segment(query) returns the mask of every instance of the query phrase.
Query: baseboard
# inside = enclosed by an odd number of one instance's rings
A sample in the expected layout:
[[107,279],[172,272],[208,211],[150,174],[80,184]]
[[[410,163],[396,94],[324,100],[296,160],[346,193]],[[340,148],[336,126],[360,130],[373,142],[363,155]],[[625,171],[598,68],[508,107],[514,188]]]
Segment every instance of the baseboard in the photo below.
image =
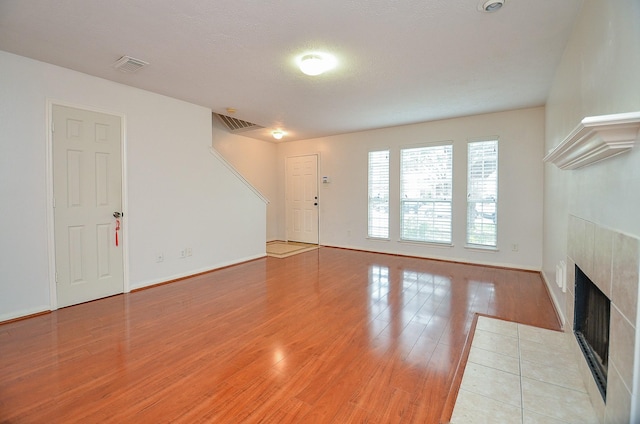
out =
[[156,286],[170,283],[187,278],[193,277],[199,275],[247,262],[266,257],[266,253],[247,257],[232,261],[224,262],[211,267],[207,267],[190,271],[188,272],[165,277],[155,280],[149,280],[138,284],[130,285],[130,291],[133,292]]
[[15,321],[29,318],[49,313],[51,312],[51,307],[48,305],[22,310],[0,315],[0,324],[6,324]]
[[540,274],[545,284],[548,294],[551,299],[558,318],[561,324],[561,328],[564,330],[566,319],[565,315],[562,313],[562,309],[558,300],[554,293],[554,291],[551,286],[549,280],[548,280],[544,271],[540,271]]
[[320,246],[366,252],[413,258],[426,259],[445,262],[454,263],[476,265],[495,268],[508,269],[540,273],[540,267],[531,267],[514,264],[504,263],[497,263],[485,261],[476,261],[465,259],[434,255],[418,255],[406,253],[401,253],[379,250],[367,249],[359,247],[332,245],[320,243]]

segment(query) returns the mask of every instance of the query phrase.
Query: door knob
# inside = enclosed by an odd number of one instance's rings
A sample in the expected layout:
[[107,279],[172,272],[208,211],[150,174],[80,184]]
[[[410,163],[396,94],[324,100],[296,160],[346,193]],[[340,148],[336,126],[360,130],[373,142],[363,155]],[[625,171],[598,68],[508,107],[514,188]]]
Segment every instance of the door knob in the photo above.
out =
[[123,215],[123,213],[117,211],[113,213],[113,215],[116,219],[122,217]]

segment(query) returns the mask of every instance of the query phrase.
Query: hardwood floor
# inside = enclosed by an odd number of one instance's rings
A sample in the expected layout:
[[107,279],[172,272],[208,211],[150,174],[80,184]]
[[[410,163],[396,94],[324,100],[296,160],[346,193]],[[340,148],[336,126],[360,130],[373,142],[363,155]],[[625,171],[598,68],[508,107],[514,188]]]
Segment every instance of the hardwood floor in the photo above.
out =
[[265,258],[166,285],[62,309],[46,315],[0,325],[0,423],[136,422],[295,423],[438,423],[475,313],[481,313],[553,330],[560,327],[541,277],[536,273],[417,259],[323,247],[285,259]]

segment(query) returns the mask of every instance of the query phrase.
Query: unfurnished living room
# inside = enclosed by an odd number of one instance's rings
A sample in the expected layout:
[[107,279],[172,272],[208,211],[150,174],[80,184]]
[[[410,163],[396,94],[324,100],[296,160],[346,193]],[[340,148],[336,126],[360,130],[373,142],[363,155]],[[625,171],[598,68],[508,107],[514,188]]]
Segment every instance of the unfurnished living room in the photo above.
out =
[[144,0],[107,2],[96,0],[0,0],[0,193],[2,201],[0,279],[0,423],[509,423],[640,423],[640,218],[640,0],[544,0],[312,1]]

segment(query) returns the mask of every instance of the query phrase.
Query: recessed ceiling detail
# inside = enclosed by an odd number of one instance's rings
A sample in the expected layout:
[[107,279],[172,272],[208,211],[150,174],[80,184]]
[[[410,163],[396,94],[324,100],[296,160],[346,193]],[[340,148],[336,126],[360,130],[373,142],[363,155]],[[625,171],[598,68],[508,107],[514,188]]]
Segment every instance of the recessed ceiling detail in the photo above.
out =
[[230,132],[235,133],[239,133],[252,130],[264,128],[265,127],[246,121],[242,120],[232,117],[220,114],[214,113],[214,114],[225,126]]
[[148,62],[125,55],[121,57],[118,61],[114,63],[114,67],[122,72],[127,73],[132,73],[136,72],[143,67],[149,64]]

